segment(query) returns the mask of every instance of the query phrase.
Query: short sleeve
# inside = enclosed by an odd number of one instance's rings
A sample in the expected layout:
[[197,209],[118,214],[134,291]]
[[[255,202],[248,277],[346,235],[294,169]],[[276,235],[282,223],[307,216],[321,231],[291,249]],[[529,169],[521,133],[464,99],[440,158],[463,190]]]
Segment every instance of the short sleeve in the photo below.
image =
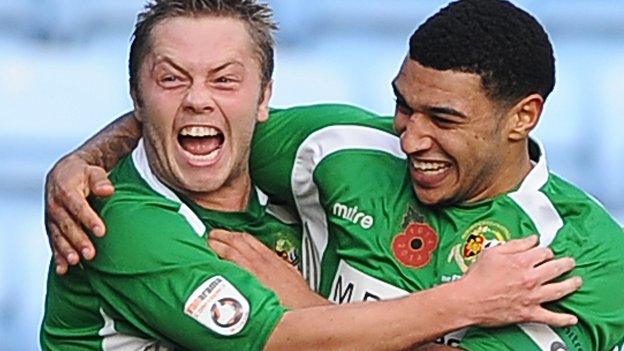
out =
[[250,274],[230,263],[219,259],[208,247],[202,237],[196,234],[182,216],[172,209],[157,202],[121,202],[111,201],[102,208],[101,214],[107,226],[107,236],[95,240],[98,256],[85,265],[90,284],[103,301],[104,311],[113,319],[123,320],[133,328],[156,339],[166,341],[189,350],[213,350],[262,349],[271,333],[286,311],[274,293],[263,286]]

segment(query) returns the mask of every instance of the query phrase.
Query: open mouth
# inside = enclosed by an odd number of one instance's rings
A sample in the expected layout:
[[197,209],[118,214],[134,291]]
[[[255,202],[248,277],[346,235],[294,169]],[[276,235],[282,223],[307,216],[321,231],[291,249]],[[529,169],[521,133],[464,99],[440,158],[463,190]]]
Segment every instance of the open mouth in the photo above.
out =
[[411,159],[412,176],[416,182],[422,186],[429,187],[433,187],[437,185],[448,175],[451,168],[451,164],[446,162],[434,161],[427,161]]
[[423,173],[429,175],[435,175],[440,174],[449,169],[450,165],[444,162],[428,162],[424,161],[412,160],[412,165],[415,170]]
[[220,130],[213,127],[205,126],[189,126],[182,128],[178,134],[178,142],[182,149],[191,155],[195,159],[202,161],[211,161],[217,158],[224,143],[225,138],[223,134]]

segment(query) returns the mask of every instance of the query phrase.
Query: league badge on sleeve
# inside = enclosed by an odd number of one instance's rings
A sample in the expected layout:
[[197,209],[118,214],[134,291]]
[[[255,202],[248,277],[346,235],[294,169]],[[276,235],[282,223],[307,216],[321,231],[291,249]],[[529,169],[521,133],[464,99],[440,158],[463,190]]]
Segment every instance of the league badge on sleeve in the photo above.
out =
[[245,326],[249,316],[250,307],[246,298],[227,280],[221,276],[215,276],[202,283],[191,295],[186,302],[184,309],[185,313],[203,325],[219,334],[227,336],[234,335],[241,331]]

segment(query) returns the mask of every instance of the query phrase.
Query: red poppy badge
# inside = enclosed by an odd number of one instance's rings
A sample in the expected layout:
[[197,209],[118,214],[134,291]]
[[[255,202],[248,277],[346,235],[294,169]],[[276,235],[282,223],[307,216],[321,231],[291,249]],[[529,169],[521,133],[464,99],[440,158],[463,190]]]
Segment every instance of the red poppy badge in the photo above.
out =
[[406,228],[404,232],[394,237],[392,244],[392,250],[396,259],[404,265],[411,268],[421,268],[425,266],[431,261],[432,255],[438,244],[438,236],[434,230],[428,225],[424,223],[412,222]]

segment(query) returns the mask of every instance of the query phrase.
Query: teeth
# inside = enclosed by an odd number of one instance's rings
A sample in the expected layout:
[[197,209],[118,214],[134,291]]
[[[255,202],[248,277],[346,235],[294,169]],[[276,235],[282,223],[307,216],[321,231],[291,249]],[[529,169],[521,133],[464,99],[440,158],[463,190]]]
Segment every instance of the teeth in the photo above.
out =
[[442,173],[447,169],[445,168],[440,168],[442,169],[432,170],[418,170],[427,174],[432,175],[436,175]]
[[190,126],[184,128],[180,131],[180,135],[184,136],[199,137],[208,137],[217,136],[220,132],[216,129],[211,127],[201,126]]
[[444,171],[448,166],[447,164],[440,162],[426,162],[414,160],[412,160],[412,164],[415,169],[421,171],[425,171],[429,173],[436,174],[438,174]]

